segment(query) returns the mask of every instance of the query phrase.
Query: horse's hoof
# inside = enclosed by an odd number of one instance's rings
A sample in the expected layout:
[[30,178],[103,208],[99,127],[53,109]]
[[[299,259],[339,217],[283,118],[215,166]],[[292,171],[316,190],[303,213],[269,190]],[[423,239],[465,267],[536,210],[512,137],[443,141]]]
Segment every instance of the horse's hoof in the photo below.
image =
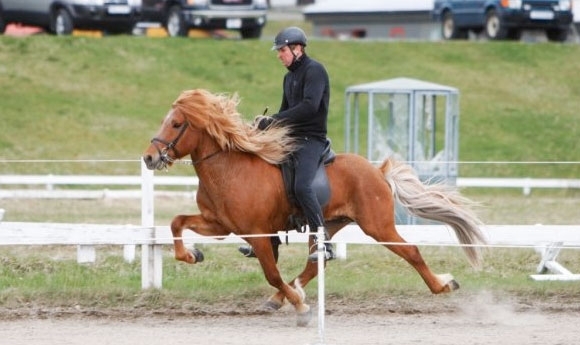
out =
[[312,318],[312,310],[309,308],[306,312],[298,313],[297,316],[297,326],[300,327],[307,327]]
[[263,304],[262,310],[269,312],[274,312],[279,310],[282,306],[283,305],[275,301],[269,300]]
[[191,251],[191,253],[195,259],[195,263],[200,263],[204,261],[204,257],[203,253],[199,250],[195,248]]
[[443,289],[439,290],[432,290],[435,294],[442,293],[447,293],[459,289],[459,285],[452,275],[447,273],[448,274],[444,274],[436,275]]

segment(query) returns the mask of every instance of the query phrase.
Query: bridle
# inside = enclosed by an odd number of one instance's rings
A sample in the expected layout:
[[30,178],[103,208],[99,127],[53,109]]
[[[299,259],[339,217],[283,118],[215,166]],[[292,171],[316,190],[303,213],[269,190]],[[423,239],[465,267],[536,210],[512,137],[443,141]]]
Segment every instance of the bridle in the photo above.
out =
[[[177,144],[187,129],[188,127],[188,122],[184,122],[181,126],[179,132],[175,138],[171,142],[155,137],[151,140],[151,142],[157,150],[160,156],[160,160],[166,165],[173,163],[178,159],[169,156],[169,152],[171,149],[176,157],[181,157],[176,147]],[[195,165],[216,155],[223,151],[222,150],[218,150],[210,154],[195,161],[187,162],[187,164]],[[156,144],[157,142],[166,146],[161,150]]]
[[[176,147],[177,144],[187,129],[188,127],[188,122],[184,122],[181,126],[179,133],[177,135],[171,142],[155,137],[151,140],[151,142],[157,150],[160,156],[161,161],[166,164],[173,163],[176,159],[169,156],[168,151],[172,150],[176,158],[177,157],[181,157]],[[162,150],[156,145],[156,141],[166,146]]]

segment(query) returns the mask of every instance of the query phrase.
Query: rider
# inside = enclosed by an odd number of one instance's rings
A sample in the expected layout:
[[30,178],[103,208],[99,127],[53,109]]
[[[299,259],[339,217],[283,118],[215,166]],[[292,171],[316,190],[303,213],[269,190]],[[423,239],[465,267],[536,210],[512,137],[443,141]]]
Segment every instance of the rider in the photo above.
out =
[[[257,124],[260,129],[265,129],[274,122],[287,126],[291,129],[291,136],[295,138],[298,146],[293,155],[295,162],[295,177],[294,192],[299,205],[307,220],[311,231],[316,231],[317,227],[324,226],[324,219],[322,210],[312,186],[323,151],[327,141],[327,124],[330,90],[328,75],[323,65],[307,55],[305,51],[307,39],[303,30],[297,27],[288,27],[279,32],[275,38],[272,50],[276,50],[278,58],[288,70],[283,81],[283,95],[279,112],[269,117],[262,117]],[[325,247],[325,260],[334,260],[333,244],[326,242]],[[253,251],[251,247],[240,247],[240,252],[247,256],[253,256]],[[310,261],[317,261],[318,257],[316,252],[308,256]],[[273,244],[279,243],[279,237],[272,237]],[[326,240],[331,239],[326,231]],[[277,257],[277,246],[273,248]]]

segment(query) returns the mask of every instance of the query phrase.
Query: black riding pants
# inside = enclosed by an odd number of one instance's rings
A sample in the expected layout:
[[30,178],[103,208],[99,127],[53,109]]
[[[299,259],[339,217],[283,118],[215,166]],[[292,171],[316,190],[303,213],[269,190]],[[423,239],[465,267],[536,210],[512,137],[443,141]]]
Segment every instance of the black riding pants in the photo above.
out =
[[324,226],[324,219],[321,207],[312,186],[313,181],[316,175],[319,163],[326,144],[325,140],[313,137],[301,137],[297,139],[298,149],[293,153],[295,161],[295,179],[293,188],[297,200],[308,222],[311,231],[317,231],[318,226]]

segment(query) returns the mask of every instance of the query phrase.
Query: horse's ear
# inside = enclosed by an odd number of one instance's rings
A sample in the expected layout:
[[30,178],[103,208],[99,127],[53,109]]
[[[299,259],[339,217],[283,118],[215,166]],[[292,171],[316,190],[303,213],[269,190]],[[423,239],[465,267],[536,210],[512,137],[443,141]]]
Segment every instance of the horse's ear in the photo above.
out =
[[381,165],[380,164],[379,170],[384,174],[391,170],[393,167],[394,162],[393,162],[391,157],[390,157],[386,159],[385,159]]
[[181,113],[192,127],[201,129],[208,127],[209,117],[207,114],[214,110],[212,108],[211,95],[208,91],[201,89],[194,89],[183,91],[173,104],[173,108]]

